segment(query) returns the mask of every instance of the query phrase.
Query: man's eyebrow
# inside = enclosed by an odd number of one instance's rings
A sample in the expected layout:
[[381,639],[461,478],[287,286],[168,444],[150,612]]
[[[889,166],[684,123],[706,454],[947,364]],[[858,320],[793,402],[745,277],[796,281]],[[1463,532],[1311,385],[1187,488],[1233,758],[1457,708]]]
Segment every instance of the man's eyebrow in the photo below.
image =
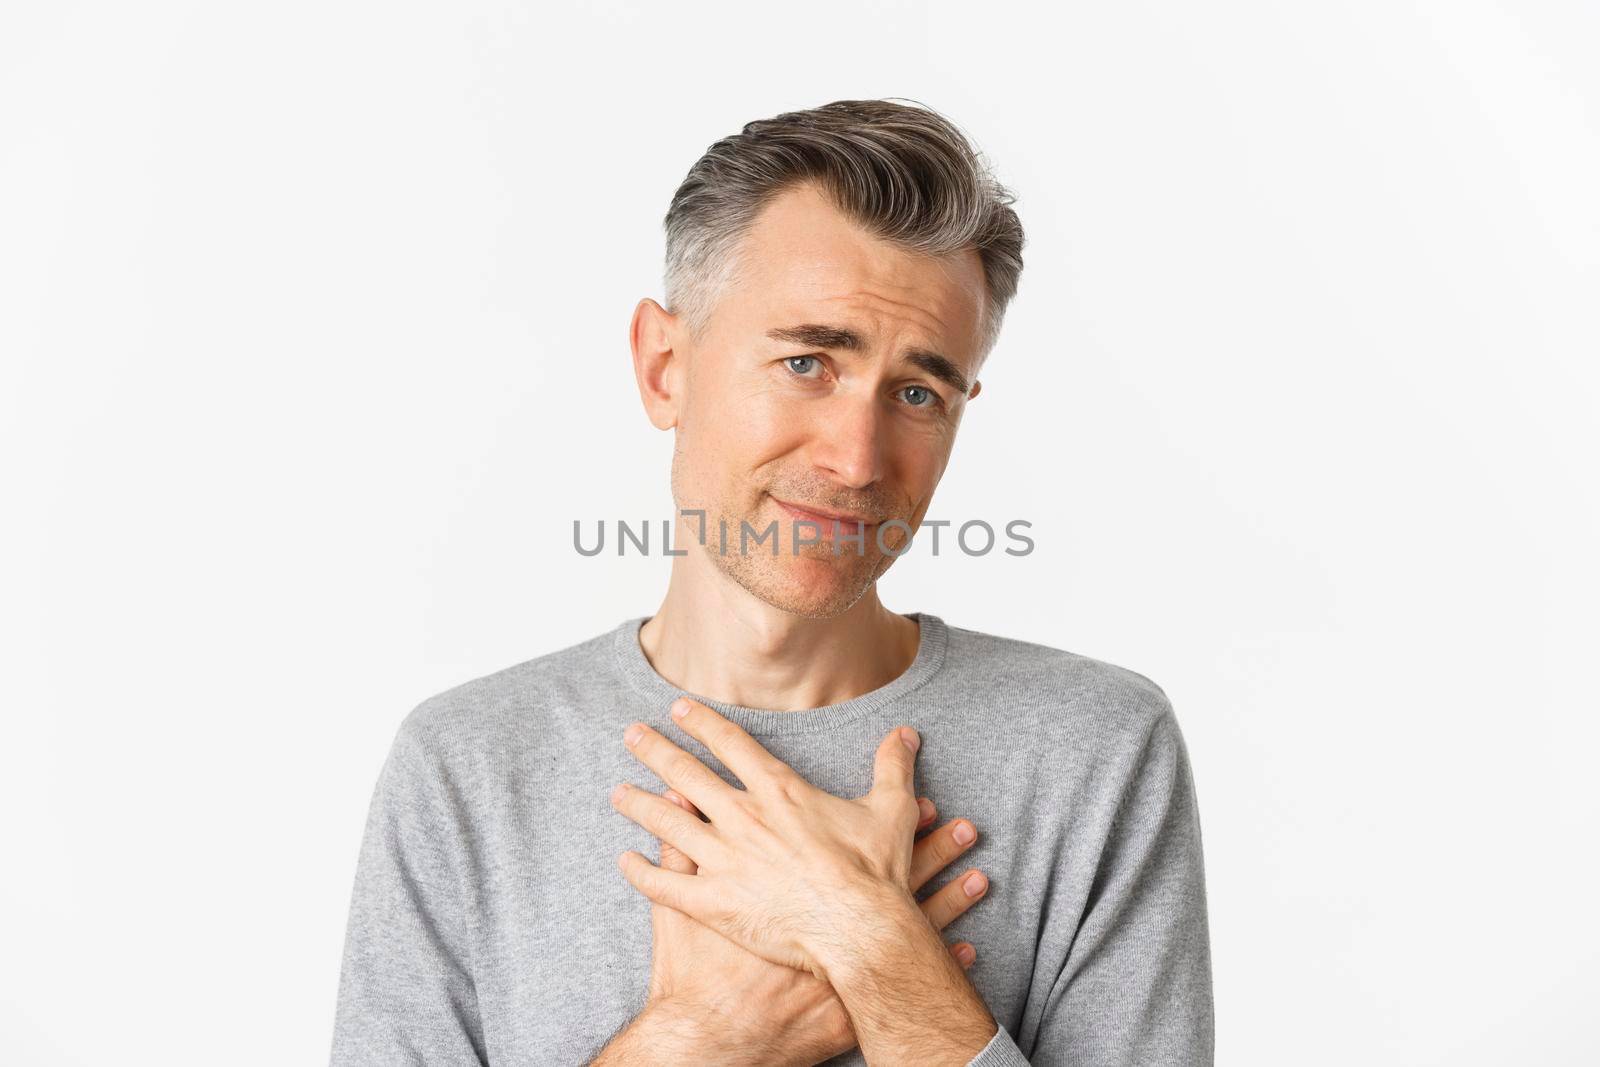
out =
[[951,360],[937,353],[919,349],[912,349],[905,355],[908,361],[920,367],[939,380],[943,381],[964,396],[970,391],[970,386],[966,378]]
[[[774,328],[767,331],[766,336],[770,339],[812,347],[857,352],[864,351],[868,345],[862,335],[848,328],[806,322],[797,326]],[[905,359],[965,395],[970,391],[970,384],[955,363],[939,353],[914,347],[905,353]]]
[[804,346],[854,351],[862,351],[867,347],[862,335],[848,328],[811,323],[806,323],[797,326],[769,329],[766,334],[770,339],[789,342]]

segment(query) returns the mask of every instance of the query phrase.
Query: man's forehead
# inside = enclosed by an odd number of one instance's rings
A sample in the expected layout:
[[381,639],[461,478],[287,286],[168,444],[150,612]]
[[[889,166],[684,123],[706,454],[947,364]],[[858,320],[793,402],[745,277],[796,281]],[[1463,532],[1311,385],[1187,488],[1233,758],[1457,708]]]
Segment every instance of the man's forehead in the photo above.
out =
[[835,323],[875,341],[890,340],[875,335],[887,329],[903,343],[914,343],[946,352],[959,360],[976,348],[985,290],[981,260],[973,249],[938,257],[915,254],[865,232],[820,196],[785,194],[758,217],[743,247],[742,320],[763,331],[811,322]]

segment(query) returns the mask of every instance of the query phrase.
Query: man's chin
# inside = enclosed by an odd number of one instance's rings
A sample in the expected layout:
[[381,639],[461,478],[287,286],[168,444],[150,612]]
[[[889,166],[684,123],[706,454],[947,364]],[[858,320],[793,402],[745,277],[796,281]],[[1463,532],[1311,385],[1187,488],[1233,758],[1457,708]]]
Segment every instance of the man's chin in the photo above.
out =
[[770,568],[763,566],[735,566],[723,568],[730,577],[755,597],[786,612],[808,618],[831,618],[843,613],[856,604],[876,580],[869,570],[850,565],[858,562],[800,556],[783,562],[787,565]]
[[841,590],[830,596],[808,595],[798,595],[785,591],[772,591],[746,586],[747,591],[770,605],[790,614],[805,618],[820,619],[834,618],[846,612],[857,603],[866,592],[867,586],[860,587],[852,592]]

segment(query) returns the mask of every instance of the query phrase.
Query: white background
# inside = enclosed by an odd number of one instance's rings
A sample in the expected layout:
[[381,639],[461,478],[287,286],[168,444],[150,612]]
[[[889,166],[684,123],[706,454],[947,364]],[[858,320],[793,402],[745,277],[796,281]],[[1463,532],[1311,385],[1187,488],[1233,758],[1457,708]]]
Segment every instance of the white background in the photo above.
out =
[[1015,191],[1029,237],[1022,285],[929,517],[1032,520],[1031,557],[909,554],[882,581],[887,605],[1107,659],[1150,676],[1172,697],[1195,763],[1208,867],[1220,1064],[1569,1064],[1597,1062],[1596,696],[1600,223],[1600,17],[1592,4],[1495,3],[740,4],[218,3],[9,4],[0,22],[0,642],[3,713],[0,1056],[14,1064],[325,1063],[356,852],[374,779],[401,717],[428,695],[655,610],[667,561],[575,555],[572,519],[666,517],[670,437],[648,427],[632,379],[625,331],[635,301],[660,294],[661,219],[678,180],[706,146],[752,119],[845,97],[912,96],[960,122]]

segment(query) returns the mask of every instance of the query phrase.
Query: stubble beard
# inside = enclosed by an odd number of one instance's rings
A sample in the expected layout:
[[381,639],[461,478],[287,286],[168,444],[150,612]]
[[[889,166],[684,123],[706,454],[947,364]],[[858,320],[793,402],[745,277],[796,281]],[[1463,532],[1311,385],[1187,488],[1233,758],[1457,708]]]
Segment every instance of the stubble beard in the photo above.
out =
[[[758,536],[773,522],[756,514],[767,494],[758,495],[748,515],[730,501],[719,500],[714,504],[685,501],[680,470],[683,454],[675,448],[671,487],[678,511],[704,509],[703,527],[699,515],[684,519],[692,534],[703,529],[704,537],[694,548],[707,553],[718,570],[756,598],[780,610],[806,618],[823,619],[836,617],[854,607],[895,560],[891,553],[879,552],[876,541],[877,528],[861,531],[865,542],[859,551],[855,541],[826,541],[794,547],[794,540],[818,536],[808,525],[796,528],[786,519],[779,519],[773,533],[758,546],[750,536],[741,545],[741,519]],[[902,531],[892,530],[884,533],[885,545],[895,552]],[[777,554],[771,548],[776,538]]]

